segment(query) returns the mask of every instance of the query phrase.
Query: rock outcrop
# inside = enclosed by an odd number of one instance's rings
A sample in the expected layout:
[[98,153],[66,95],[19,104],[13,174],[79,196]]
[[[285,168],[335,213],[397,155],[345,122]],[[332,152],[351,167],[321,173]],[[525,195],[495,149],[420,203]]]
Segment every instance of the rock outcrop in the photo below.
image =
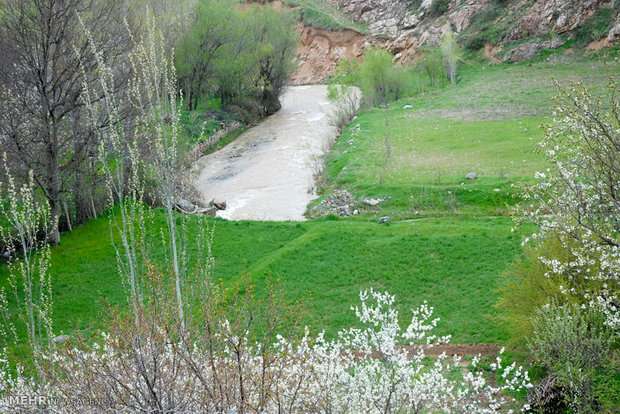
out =
[[518,40],[534,36],[543,36],[553,33],[562,34],[573,30],[578,27],[600,7],[605,4],[609,4],[609,1],[599,0],[538,0],[526,10],[526,12],[518,21],[512,32],[508,35],[507,40]]
[[[472,0],[448,0],[446,10],[437,11],[432,5],[439,0],[330,0],[352,17],[367,24],[374,43],[379,39],[383,40],[383,45],[393,52],[398,60],[405,61],[415,57],[417,49],[423,45],[434,45],[438,43],[445,26],[448,22],[457,34],[468,30],[478,15],[494,8],[496,12],[495,21],[490,19],[487,24],[491,25],[500,20],[506,26],[497,43],[490,46],[498,50],[505,47],[502,59],[508,61],[530,59],[541,49],[558,47],[564,43],[557,39],[549,40],[550,35],[570,34],[581,26],[596,12],[603,7],[614,7],[611,0]],[[605,45],[620,38],[620,19],[611,27]],[[617,6],[613,12],[617,14]]]
[[[587,49],[600,49],[620,40],[620,8],[610,0],[325,0],[331,2],[351,18],[367,25],[368,31],[364,34],[351,30],[329,30],[300,26],[300,46],[298,52],[299,67],[292,78],[292,84],[306,84],[322,82],[332,73],[340,59],[360,57],[368,46],[377,46],[389,50],[395,57],[395,61],[406,63],[414,60],[419,56],[421,46],[437,46],[448,24],[464,44],[468,38],[477,40],[476,45],[491,62],[516,62],[533,58],[542,50],[560,47],[594,16],[604,8],[608,8],[610,18],[606,35],[592,40]],[[494,32],[490,39],[480,35],[483,30]],[[280,8],[283,3],[276,1]]]

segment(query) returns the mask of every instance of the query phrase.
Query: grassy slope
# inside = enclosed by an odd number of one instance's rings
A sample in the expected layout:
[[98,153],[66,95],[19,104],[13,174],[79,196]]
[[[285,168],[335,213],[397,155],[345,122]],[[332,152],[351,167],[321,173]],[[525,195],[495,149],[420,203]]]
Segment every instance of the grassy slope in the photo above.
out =
[[299,13],[304,25],[329,30],[342,30],[347,29],[356,31],[360,33],[364,33],[368,30],[363,24],[355,21],[350,18],[343,13],[335,6],[327,0],[283,0],[286,5],[293,8]]
[[[531,64],[465,67],[462,73],[462,82],[456,87],[439,90],[392,104],[388,109],[375,109],[364,112],[346,129],[328,159],[326,195],[336,188],[347,188],[360,198],[367,196],[389,197],[380,209],[361,211],[371,216],[391,215],[400,219],[423,216],[452,215],[468,216],[505,215],[518,200],[518,192],[515,188],[528,181],[535,171],[545,168],[542,159],[535,148],[543,133],[541,126],[551,115],[554,78],[563,84],[573,80],[583,80],[599,92],[609,76],[617,76],[618,63],[609,64],[576,58],[570,64],[542,62]],[[467,172],[476,172],[480,178],[472,182],[465,179]]]
[[[537,64],[464,69],[461,85],[400,102],[386,109],[363,112],[338,141],[328,163],[328,190],[345,186],[359,195],[388,195],[393,198],[377,211],[367,211],[356,219],[316,220],[303,223],[231,223],[218,220],[215,240],[216,276],[230,286],[247,279],[243,275],[250,275],[262,295],[267,278],[278,280],[288,302],[302,304],[301,320],[316,329],[324,327],[331,332],[352,322],[351,307],[360,288],[375,287],[395,292],[404,309],[427,300],[441,317],[440,332],[454,334],[454,342],[500,342],[507,336],[502,326],[492,319],[502,272],[520,252],[520,235],[511,232],[511,220],[504,216],[515,199],[512,185],[524,182],[543,164],[533,148],[541,133],[538,126],[550,112],[551,79],[584,79],[602,85],[607,74],[619,68],[581,60],[570,65]],[[103,303],[124,304],[121,283],[116,274],[107,220],[99,219],[64,236],[62,245],[54,249],[53,268],[56,297],[55,315],[58,331],[89,330],[106,326]],[[375,217],[386,213],[405,220],[388,225],[375,224]],[[392,158],[387,164],[381,161],[386,135],[390,140]],[[479,180],[464,183],[463,173],[473,169],[481,175]],[[6,268],[0,266],[0,284],[6,280]],[[402,109],[403,104],[412,104],[413,110]]]

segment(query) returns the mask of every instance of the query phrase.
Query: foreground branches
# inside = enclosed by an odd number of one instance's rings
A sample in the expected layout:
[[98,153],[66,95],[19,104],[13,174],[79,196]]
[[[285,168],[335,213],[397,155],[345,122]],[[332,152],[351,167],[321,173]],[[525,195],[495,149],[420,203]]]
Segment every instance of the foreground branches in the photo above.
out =
[[[6,402],[12,394],[41,392],[52,401],[70,402],[66,407],[52,407],[62,412],[90,410],[109,410],[117,412],[290,413],[350,413],[451,412],[494,413],[512,403],[503,393],[529,387],[527,373],[514,364],[502,367],[500,358],[490,368],[501,372],[502,386],[486,382],[476,358],[467,370],[460,369],[461,361],[443,355],[432,361],[426,360],[423,345],[445,342],[448,338],[438,338],[431,334],[438,321],[432,317],[433,309],[426,305],[414,310],[406,330],[400,327],[394,296],[370,290],[360,293],[361,304],[353,309],[361,325],[340,331],[335,339],[328,339],[323,333],[312,339],[308,333],[298,340],[277,336],[274,342],[252,340],[251,325],[233,323],[206,310],[203,323],[191,334],[165,322],[165,310],[155,305],[157,312],[143,312],[138,326],[118,324],[112,335],[104,335],[100,343],[93,346],[80,346],[56,353],[50,359],[53,369],[50,382],[31,390],[32,385],[22,379],[5,376],[5,384],[0,375],[0,391],[5,388]],[[401,344],[417,345],[408,349]]]

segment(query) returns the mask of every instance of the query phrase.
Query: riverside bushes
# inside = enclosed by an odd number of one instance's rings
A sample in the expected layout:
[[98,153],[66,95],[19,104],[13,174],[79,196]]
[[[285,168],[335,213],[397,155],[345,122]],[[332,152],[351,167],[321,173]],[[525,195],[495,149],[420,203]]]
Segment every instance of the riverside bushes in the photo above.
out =
[[297,43],[294,17],[289,13],[276,11],[269,7],[252,6],[239,10],[233,2],[221,0],[209,0],[197,3],[194,20],[190,28],[179,42],[177,49],[176,64],[180,81],[189,111],[196,109],[203,98],[217,97],[224,106],[228,106],[246,116],[261,117],[277,111],[280,107],[278,98],[289,76]]
[[363,103],[367,106],[385,106],[389,103],[405,97],[412,96],[431,88],[445,86],[450,78],[450,74],[456,80],[456,67],[453,63],[455,59],[448,60],[441,49],[423,49],[423,57],[416,65],[403,65],[394,63],[392,55],[383,49],[372,48],[366,51],[361,61],[344,59],[339,63],[335,73],[330,82],[333,91],[342,86],[355,86],[361,88]]

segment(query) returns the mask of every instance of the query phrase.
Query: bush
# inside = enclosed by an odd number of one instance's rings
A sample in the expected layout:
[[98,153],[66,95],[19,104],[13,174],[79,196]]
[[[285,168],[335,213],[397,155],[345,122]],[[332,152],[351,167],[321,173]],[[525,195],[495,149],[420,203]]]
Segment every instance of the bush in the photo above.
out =
[[417,65],[418,70],[425,75],[430,87],[444,86],[447,82],[447,78],[441,50],[432,48],[422,49],[423,56],[422,60]]
[[477,51],[481,49],[488,43],[495,44],[499,42],[507,32],[509,27],[507,19],[497,20],[503,13],[503,7],[501,0],[497,0],[490,4],[474,16],[471,24],[467,30],[461,36],[464,47],[468,50],[473,51]]
[[601,7],[585,21],[583,25],[576,30],[575,34],[575,38],[578,45],[584,46],[593,41],[599,40],[607,36],[615,17],[615,11],[611,8]]
[[368,106],[383,106],[393,101],[423,92],[430,88],[446,85],[448,80],[444,56],[440,49],[425,49],[423,58],[414,66],[407,66],[393,63],[392,57],[387,51],[380,49],[369,49],[361,62],[354,60],[344,60],[340,61],[333,76],[330,80],[330,98],[335,101],[341,86],[358,86],[362,92],[362,103]]
[[455,38],[449,24],[441,39],[441,43],[440,47],[446,72],[449,82],[456,85],[458,73],[458,66],[462,59],[462,51]]
[[[353,308],[359,322],[356,327],[343,330],[332,340],[321,334],[312,338],[307,330],[302,338],[290,339],[276,333],[278,315],[268,311],[265,325],[254,339],[251,334],[261,316],[254,306],[230,310],[223,293],[206,297],[203,320],[179,332],[165,295],[142,309],[136,321],[119,319],[109,335],[104,335],[99,346],[82,344],[61,349],[50,357],[51,368],[38,393],[33,392],[33,384],[21,375],[12,375],[0,348],[0,391],[7,399],[0,399],[0,412],[16,412],[10,402],[20,395],[45,395],[51,402],[62,401],[68,406],[52,407],[55,413],[83,412],[83,407],[76,407],[80,401],[89,401],[91,412],[242,413],[360,413],[375,414],[462,412],[485,413],[506,409],[514,403],[505,395],[530,386],[526,371],[514,364],[502,364],[501,357],[491,370],[503,376],[505,382],[501,384],[489,383],[475,360],[464,371],[459,360],[442,355],[429,364],[424,352],[428,344],[444,343],[448,338],[432,335],[439,320],[433,317],[433,308],[425,304],[412,310],[407,328],[403,329],[394,296],[371,290],[360,293],[360,303]],[[223,314],[234,315],[229,321]]]
[[194,22],[178,43],[176,64],[189,111],[196,109],[200,98],[217,96],[223,105],[233,105],[249,107],[255,107],[254,117],[261,117],[272,113],[280,109],[279,95],[293,69],[293,61],[297,43],[294,18],[290,13],[276,11],[272,8],[252,6],[239,11],[232,2],[221,0],[206,0],[196,5]]
[[430,8],[430,12],[432,16],[440,16],[448,12],[450,1],[451,0],[433,0],[433,1]]
[[511,342],[515,345],[525,345],[525,339],[531,336],[533,331],[532,320],[537,310],[551,301],[560,303],[569,299],[561,294],[560,281],[546,276],[548,268],[540,262],[539,256],[552,255],[557,256],[565,254],[559,242],[553,238],[549,238],[540,245],[533,247],[527,247],[523,256],[514,263],[505,275],[506,279],[505,283],[500,289],[500,300],[497,306],[502,312],[500,318],[502,323],[506,324],[511,336]]
[[387,51],[380,49],[371,49],[365,53],[363,61],[359,68],[359,82],[366,102],[373,106],[384,105],[397,97],[395,95],[402,91],[404,85],[398,85],[402,78],[400,78],[395,67],[392,62],[392,57]]
[[359,109],[361,97],[359,89],[355,87],[331,84],[328,87],[328,95],[330,99],[335,102],[336,108],[330,117],[330,123],[340,131],[351,122]]
[[[392,56],[387,51],[380,49],[370,49],[365,54],[363,60],[359,63],[353,60],[344,60],[339,63],[334,76],[330,79],[330,84],[336,86],[356,86],[361,89],[364,103],[369,106],[382,106],[413,92],[412,88],[414,84],[410,68],[392,63]],[[332,94],[337,90],[331,87]]]
[[[613,342],[613,337],[601,314],[591,308],[583,308],[577,305],[546,305],[539,309],[532,321],[533,335],[529,342],[529,348],[535,361],[547,370],[547,378],[543,383],[548,390],[552,390],[555,395],[559,394],[563,403],[575,412],[583,413],[592,412],[600,412],[601,407],[594,389],[594,384],[597,374],[597,370],[605,366],[609,360],[609,355]],[[532,401],[537,409],[547,409],[548,407],[541,406],[540,401],[552,401],[555,408],[558,404],[558,398],[549,399],[541,392],[539,386],[534,394],[537,398]],[[549,386],[550,381],[554,386]]]

